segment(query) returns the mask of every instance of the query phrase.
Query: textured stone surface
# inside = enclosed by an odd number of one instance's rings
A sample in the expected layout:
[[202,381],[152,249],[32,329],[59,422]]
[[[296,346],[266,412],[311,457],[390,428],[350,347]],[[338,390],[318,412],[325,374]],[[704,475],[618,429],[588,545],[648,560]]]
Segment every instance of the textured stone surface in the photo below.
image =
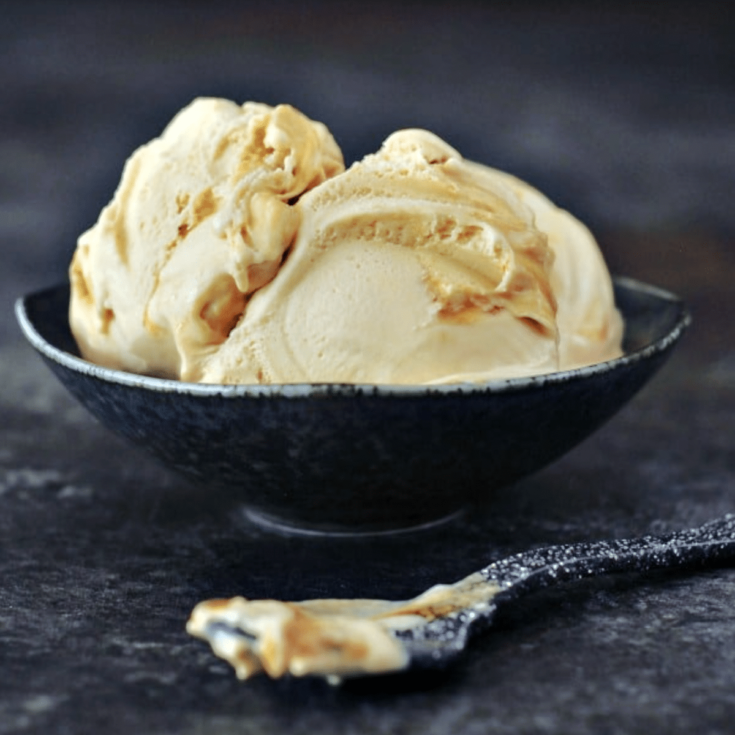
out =
[[[453,581],[501,556],[538,545],[628,536],[695,525],[735,510],[735,358],[731,274],[735,272],[735,217],[731,197],[735,155],[732,24],[719,4],[595,4],[596,10],[568,2],[558,17],[531,3],[505,13],[473,3],[434,4],[415,22],[419,5],[381,5],[324,22],[329,5],[279,4],[271,14],[222,5],[207,17],[199,4],[23,3],[10,4],[0,28],[0,260],[0,732],[119,733],[560,733],[727,733],[735,714],[735,569],[726,567],[695,574],[626,575],[546,591],[504,612],[455,667],[439,676],[354,682],[339,690],[314,681],[236,681],[229,668],[183,631],[192,605],[208,596],[293,597],[327,595],[406,597],[433,583]],[[233,503],[204,494],[99,427],[61,388],[20,337],[9,310],[17,294],[62,280],[75,236],[107,201],[130,148],[155,135],[175,110],[196,94],[292,102],[331,127],[351,160],[376,147],[384,135],[402,124],[431,127],[469,155],[528,177],[595,225],[614,270],[672,289],[690,301],[696,321],[674,358],[633,403],[576,451],[451,525],[426,534],[365,541],[284,537],[250,526]]]

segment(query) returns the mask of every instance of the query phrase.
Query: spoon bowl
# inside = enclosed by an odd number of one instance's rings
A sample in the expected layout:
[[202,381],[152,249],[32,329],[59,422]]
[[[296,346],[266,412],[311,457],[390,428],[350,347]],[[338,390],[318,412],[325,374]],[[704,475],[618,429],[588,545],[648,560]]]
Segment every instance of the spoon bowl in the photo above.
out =
[[163,463],[202,483],[203,493],[216,486],[239,498],[253,519],[302,533],[372,533],[419,527],[451,517],[463,508],[559,458],[614,415],[662,366],[690,322],[689,312],[681,300],[666,291],[626,278],[615,279],[616,302],[625,319],[624,356],[588,367],[534,377],[436,386],[355,385],[351,384],[225,385],[195,384],[138,375],[97,366],[81,359],[67,322],[69,285],[47,289],[17,300],[16,315],[26,337],[66,388],[104,425],[156,455]]

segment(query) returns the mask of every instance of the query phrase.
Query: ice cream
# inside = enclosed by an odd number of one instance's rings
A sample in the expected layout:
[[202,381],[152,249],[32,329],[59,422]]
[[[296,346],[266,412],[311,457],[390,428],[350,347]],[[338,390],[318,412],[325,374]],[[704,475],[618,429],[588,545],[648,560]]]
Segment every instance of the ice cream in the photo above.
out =
[[111,367],[211,383],[359,382],[405,384],[487,380],[545,373],[606,360],[621,354],[622,321],[615,307],[610,277],[597,245],[586,227],[530,186],[502,172],[466,160],[448,144],[425,130],[405,130],[392,134],[379,150],[343,171],[341,154],[327,129],[290,108],[200,99],[179,114],[160,138],[136,152],[126,166],[120,186],[97,224],[81,237],[72,265],[71,326],[84,357]]
[[299,226],[299,214],[291,202],[309,188],[344,169],[341,151],[323,124],[311,121],[290,106],[271,107],[255,103],[236,104],[222,99],[197,99],[177,115],[159,138],[138,149],[126,163],[118,189],[96,224],[80,237],[70,268],[71,289],[70,324],[82,354],[92,362],[129,371],[190,380],[199,380],[201,360],[218,348],[242,314],[248,295],[273,277]]
[[450,585],[435,585],[413,599],[398,602],[369,599],[325,599],[284,602],[273,600],[249,600],[241,597],[203,601],[195,607],[187,624],[187,632],[209,642],[216,655],[230,663],[241,680],[263,672],[272,677],[318,675],[335,684],[350,676],[393,673],[407,669],[411,658],[405,635],[424,629],[427,624],[445,622],[450,633],[445,642],[446,649],[452,648],[452,623],[469,615],[486,615],[494,609],[493,600],[502,589],[495,580],[478,571]]

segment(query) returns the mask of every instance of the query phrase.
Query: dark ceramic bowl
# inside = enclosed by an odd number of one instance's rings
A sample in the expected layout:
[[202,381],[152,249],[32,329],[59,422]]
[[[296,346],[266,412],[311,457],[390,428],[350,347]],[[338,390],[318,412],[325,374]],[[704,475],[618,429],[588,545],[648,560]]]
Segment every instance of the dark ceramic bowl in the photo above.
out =
[[465,506],[538,469],[567,452],[619,410],[661,366],[689,323],[689,312],[678,298],[661,290],[629,279],[616,279],[616,301],[626,321],[624,357],[589,367],[531,378],[427,387],[329,384],[219,386],[195,384],[140,376],[99,367],[80,358],[67,323],[68,286],[55,287],[20,299],[16,305],[17,318],[26,337],[69,391],[105,425],[158,456],[163,462],[208,486],[221,486],[239,498],[252,515],[289,528],[326,532],[371,532],[419,526],[450,516]]

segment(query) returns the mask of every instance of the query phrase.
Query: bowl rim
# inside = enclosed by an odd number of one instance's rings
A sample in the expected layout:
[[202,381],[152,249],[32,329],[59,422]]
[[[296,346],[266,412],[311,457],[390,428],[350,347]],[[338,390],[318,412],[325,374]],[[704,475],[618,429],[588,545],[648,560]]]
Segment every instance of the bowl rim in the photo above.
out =
[[656,340],[640,348],[613,359],[587,366],[532,376],[441,384],[303,383],[293,383],[258,385],[252,384],[214,384],[194,383],[137,374],[100,366],[61,349],[44,338],[36,328],[28,312],[28,302],[69,285],[59,284],[32,292],[18,298],[15,303],[16,318],[24,335],[34,349],[47,359],[70,371],[109,383],[161,393],[181,394],[196,397],[219,397],[223,398],[256,397],[300,398],[317,396],[366,395],[403,397],[489,393],[501,393],[566,382],[616,370],[639,362],[666,351],[677,342],[691,322],[691,314],[683,300],[665,289],[625,276],[614,276],[613,281],[616,286],[648,295],[670,303],[678,309],[676,320],[672,328]]

